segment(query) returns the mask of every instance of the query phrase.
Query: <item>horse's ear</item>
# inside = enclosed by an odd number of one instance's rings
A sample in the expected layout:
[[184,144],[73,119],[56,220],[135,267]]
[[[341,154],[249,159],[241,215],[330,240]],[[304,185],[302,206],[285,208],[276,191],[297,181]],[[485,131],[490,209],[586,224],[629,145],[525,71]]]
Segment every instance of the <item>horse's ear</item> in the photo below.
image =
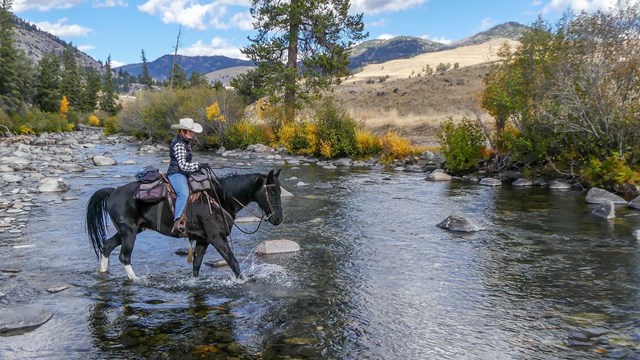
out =
[[274,182],[274,174],[273,170],[270,170],[267,176],[267,184],[270,184]]
[[278,169],[278,170],[274,175],[275,177],[279,177],[279,175],[282,169]]

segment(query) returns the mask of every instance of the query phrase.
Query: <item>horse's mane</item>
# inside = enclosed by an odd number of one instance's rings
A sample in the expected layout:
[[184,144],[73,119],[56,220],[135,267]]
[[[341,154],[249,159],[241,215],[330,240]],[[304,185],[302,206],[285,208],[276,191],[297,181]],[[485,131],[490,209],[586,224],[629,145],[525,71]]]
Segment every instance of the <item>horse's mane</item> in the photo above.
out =
[[[221,201],[228,203],[228,201],[232,201],[232,194],[236,194],[236,198],[249,198],[255,190],[255,186],[254,185],[257,178],[265,176],[262,174],[257,173],[243,174],[232,173],[216,178],[221,185],[216,187],[216,191],[223,196],[222,197]],[[221,186],[221,190],[217,188]]]

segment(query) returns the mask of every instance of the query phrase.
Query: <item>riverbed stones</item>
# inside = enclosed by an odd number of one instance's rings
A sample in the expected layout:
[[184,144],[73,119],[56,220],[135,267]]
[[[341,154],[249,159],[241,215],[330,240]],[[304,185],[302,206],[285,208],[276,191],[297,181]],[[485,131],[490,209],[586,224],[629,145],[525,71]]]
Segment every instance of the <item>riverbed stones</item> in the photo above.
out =
[[0,309],[0,334],[18,332],[25,332],[33,330],[42,325],[51,319],[53,315],[53,313],[44,307],[36,305],[17,305],[15,306],[7,307]]
[[49,192],[64,192],[70,189],[69,185],[61,178],[46,178],[42,180],[42,184],[38,188],[39,191],[44,193]]
[[436,225],[438,227],[442,229],[455,232],[476,232],[482,230],[481,226],[474,220],[470,218],[458,215],[450,215],[444,220]]
[[607,201],[611,201],[615,204],[627,204],[627,201],[621,197],[606,190],[595,187],[588,190],[588,192],[585,199],[587,203],[594,204],[598,204],[603,203]]
[[554,180],[549,183],[549,187],[550,189],[559,190],[567,190],[571,189],[572,185],[565,182],[557,180]]
[[640,242],[640,229],[637,229],[632,231],[632,237],[638,242]]
[[529,187],[534,185],[533,181],[524,178],[520,178],[518,179],[512,183],[512,186],[519,187]]
[[425,180],[430,181],[450,181],[452,180],[452,176],[441,171],[439,171],[435,170],[427,175],[425,179]]
[[274,240],[267,240],[260,243],[257,247],[256,252],[259,254],[267,255],[285,253],[295,252],[300,251],[300,246],[295,242],[290,240],[284,239],[278,239]]
[[114,159],[104,156],[98,155],[96,155],[91,158],[95,166],[110,166],[117,165],[117,163]]
[[8,183],[18,183],[22,181],[23,179],[23,177],[19,175],[13,174],[3,174],[0,178],[4,181]]
[[63,291],[69,288],[69,286],[67,285],[60,285],[58,286],[53,286],[46,289],[48,293],[58,293]]
[[611,219],[615,218],[615,205],[612,201],[606,200],[602,201],[604,202],[599,203],[597,207],[592,211],[592,214],[598,217],[606,219]]
[[501,180],[493,178],[488,177],[480,180],[479,184],[485,186],[493,186],[491,187],[501,186],[502,184]]

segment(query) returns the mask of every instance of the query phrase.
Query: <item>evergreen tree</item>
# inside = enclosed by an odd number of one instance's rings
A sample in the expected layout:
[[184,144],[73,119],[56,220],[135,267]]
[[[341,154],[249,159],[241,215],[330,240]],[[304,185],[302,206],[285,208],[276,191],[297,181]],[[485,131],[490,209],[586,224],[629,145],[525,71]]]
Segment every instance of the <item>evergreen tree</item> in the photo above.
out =
[[74,55],[74,49],[72,45],[68,45],[63,54],[63,70],[60,85],[60,92],[62,96],[66,96],[72,108],[79,109],[82,101],[82,96],[83,80]]
[[101,89],[101,78],[99,73],[93,68],[90,67],[86,69],[85,77],[86,81],[86,86],[84,87],[83,98],[83,106],[82,111],[87,113],[92,112],[96,109],[98,102],[98,96]]
[[145,87],[145,89],[149,89],[151,88],[153,84],[153,80],[149,72],[148,63],[148,62],[146,58],[144,50],[142,50],[141,55],[142,65],[143,63],[142,73],[140,76],[140,83],[142,83]]
[[36,87],[34,99],[35,103],[42,111],[52,113],[58,112],[61,96],[59,88],[60,87],[61,69],[59,58],[52,54],[45,54],[40,60],[37,65],[36,83]]
[[194,70],[188,80],[188,85],[189,87],[193,87],[208,86],[209,84],[207,79],[206,76],[195,71]]
[[117,111],[115,100],[116,95],[115,94],[113,82],[113,76],[111,66],[111,59],[110,54],[105,65],[105,72],[102,83],[102,95],[100,98],[100,109],[106,112],[111,115],[116,115]]
[[11,12],[12,0],[2,0],[0,8],[0,109],[7,111],[15,111],[19,107],[21,96],[19,84],[19,79],[17,55],[18,52],[14,45],[13,34],[13,15]]
[[300,101],[319,96],[322,90],[327,89],[339,77],[347,74],[348,58],[348,49],[355,43],[369,35],[363,32],[364,26],[361,14],[352,16],[348,14],[350,4],[349,0],[293,0],[286,2],[270,0],[252,0],[251,13],[254,18],[254,28],[259,31],[257,36],[249,39],[252,44],[241,51],[258,65],[258,73],[265,76],[266,88],[267,93],[273,96],[273,100],[282,101],[285,107],[285,120],[290,122],[294,120],[296,107],[300,106]]
[[187,77],[185,72],[179,64],[175,63],[173,66],[172,71],[170,78],[171,80],[169,85],[173,88],[187,88],[188,84]]

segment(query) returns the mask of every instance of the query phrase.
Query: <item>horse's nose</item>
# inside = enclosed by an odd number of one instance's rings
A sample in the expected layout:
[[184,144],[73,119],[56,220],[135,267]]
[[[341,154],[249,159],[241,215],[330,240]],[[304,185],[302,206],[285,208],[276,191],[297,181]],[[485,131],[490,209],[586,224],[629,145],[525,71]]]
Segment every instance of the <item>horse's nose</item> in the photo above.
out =
[[279,225],[282,221],[282,217],[277,215],[275,215],[272,217],[273,221],[272,224],[275,225]]

